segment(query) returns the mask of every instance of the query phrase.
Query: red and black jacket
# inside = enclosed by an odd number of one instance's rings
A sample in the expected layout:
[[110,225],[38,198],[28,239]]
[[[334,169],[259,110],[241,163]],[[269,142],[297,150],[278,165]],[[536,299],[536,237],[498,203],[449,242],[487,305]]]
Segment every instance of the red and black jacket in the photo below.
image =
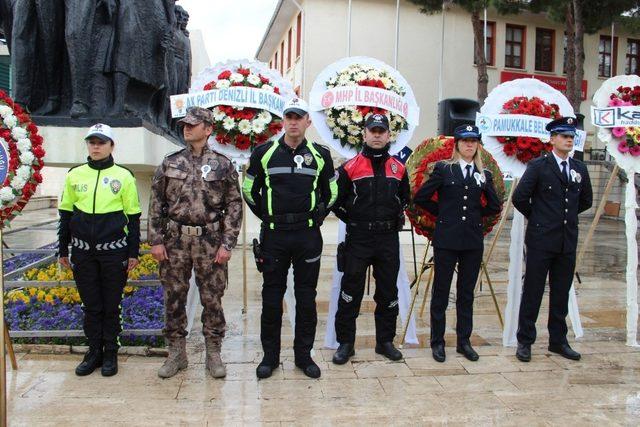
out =
[[[338,168],[338,198],[332,209],[338,218],[347,224],[348,230],[367,229],[374,231],[392,231],[381,227],[375,227],[375,223],[396,223],[404,218],[404,210],[409,201],[410,191],[408,176],[404,164],[388,154],[388,149],[375,150],[365,146],[362,152]],[[367,228],[367,223],[374,226]]]

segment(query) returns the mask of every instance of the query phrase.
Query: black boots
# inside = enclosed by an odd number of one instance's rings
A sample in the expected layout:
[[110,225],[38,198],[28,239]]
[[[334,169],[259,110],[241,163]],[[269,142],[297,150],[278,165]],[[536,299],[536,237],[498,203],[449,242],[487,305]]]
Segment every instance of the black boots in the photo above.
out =
[[355,353],[354,349],[354,345],[350,343],[344,343],[340,344],[337,350],[332,359],[334,364],[342,365],[346,363]]
[[531,347],[530,345],[522,344],[518,343],[517,348],[516,355],[517,359],[523,362],[530,362],[531,358]]
[[90,347],[89,351],[85,355],[82,362],[76,367],[75,371],[76,375],[81,376],[85,376],[91,374],[94,370],[102,365],[103,361],[103,353],[101,348]]
[[106,377],[116,375],[118,371],[117,356],[117,350],[105,350],[103,354],[103,362],[101,370],[101,374]]
[[395,348],[392,342],[386,342],[382,343],[377,343],[375,348],[375,352],[384,356],[392,361],[396,361],[401,360],[403,356],[401,352]]
[[463,354],[468,360],[472,361],[476,361],[479,359],[479,355],[477,353],[472,347],[469,342],[464,342],[458,344],[456,349],[457,353]]
[[549,344],[548,349],[551,352],[556,353],[568,359],[572,360],[576,360],[576,361],[581,359],[581,355],[577,352],[572,349],[568,344]]

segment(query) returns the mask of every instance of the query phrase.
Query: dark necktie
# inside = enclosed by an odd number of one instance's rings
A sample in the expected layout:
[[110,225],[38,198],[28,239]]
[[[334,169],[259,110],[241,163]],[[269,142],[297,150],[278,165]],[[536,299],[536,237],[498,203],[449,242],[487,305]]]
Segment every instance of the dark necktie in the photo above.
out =
[[566,161],[562,161],[561,163],[562,167],[562,173],[563,179],[565,182],[568,181],[567,170],[567,163]]
[[465,180],[469,180],[471,176],[471,165],[466,165],[465,167],[466,171]]

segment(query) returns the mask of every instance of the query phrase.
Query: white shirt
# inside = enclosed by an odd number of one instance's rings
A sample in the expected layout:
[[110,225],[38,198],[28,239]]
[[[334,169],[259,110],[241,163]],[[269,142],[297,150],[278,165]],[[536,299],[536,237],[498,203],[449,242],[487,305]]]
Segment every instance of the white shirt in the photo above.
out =
[[564,159],[560,158],[553,150],[552,153],[559,167],[561,172],[562,172],[563,167],[561,163],[564,161],[566,162],[566,175],[568,181],[570,178],[570,164],[568,155],[566,159]]
[[465,160],[461,159],[460,158],[459,163],[462,171],[463,177],[464,179],[469,178],[466,176],[467,174],[466,166],[468,165],[472,167],[471,168],[469,172],[469,174],[473,174],[474,166],[474,164],[472,163],[467,163]]

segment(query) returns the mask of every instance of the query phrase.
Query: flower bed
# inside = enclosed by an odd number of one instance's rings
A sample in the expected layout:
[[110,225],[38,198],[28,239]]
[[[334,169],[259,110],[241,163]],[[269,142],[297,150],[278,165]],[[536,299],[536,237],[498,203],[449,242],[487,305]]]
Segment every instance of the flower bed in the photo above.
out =
[[[82,313],[80,297],[75,287],[60,286],[51,288],[37,287],[18,288],[5,292],[5,315],[10,331],[57,330],[82,330]],[[163,292],[161,286],[146,286],[142,287],[127,285],[124,290],[124,297],[122,303],[122,326],[124,330],[137,329],[161,329],[164,325],[164,313]],[[72,272],[53,262],[44,266],[26,271],[21,280],[42,281],[73,280]],[[129,275],[129,280],[151,280],[158,279],[158,265],[149,253],[140,257],[140,263]],[[83,344],[86,340],[82,337],[18,338],[12,340],[18,343],[58,344]],[[161,336],[140,336],[122,335],[121,340],[122,345],[140,345],[163,346],[163,341]],[[141,249],[149,249],[149,245],[142,245]]]

